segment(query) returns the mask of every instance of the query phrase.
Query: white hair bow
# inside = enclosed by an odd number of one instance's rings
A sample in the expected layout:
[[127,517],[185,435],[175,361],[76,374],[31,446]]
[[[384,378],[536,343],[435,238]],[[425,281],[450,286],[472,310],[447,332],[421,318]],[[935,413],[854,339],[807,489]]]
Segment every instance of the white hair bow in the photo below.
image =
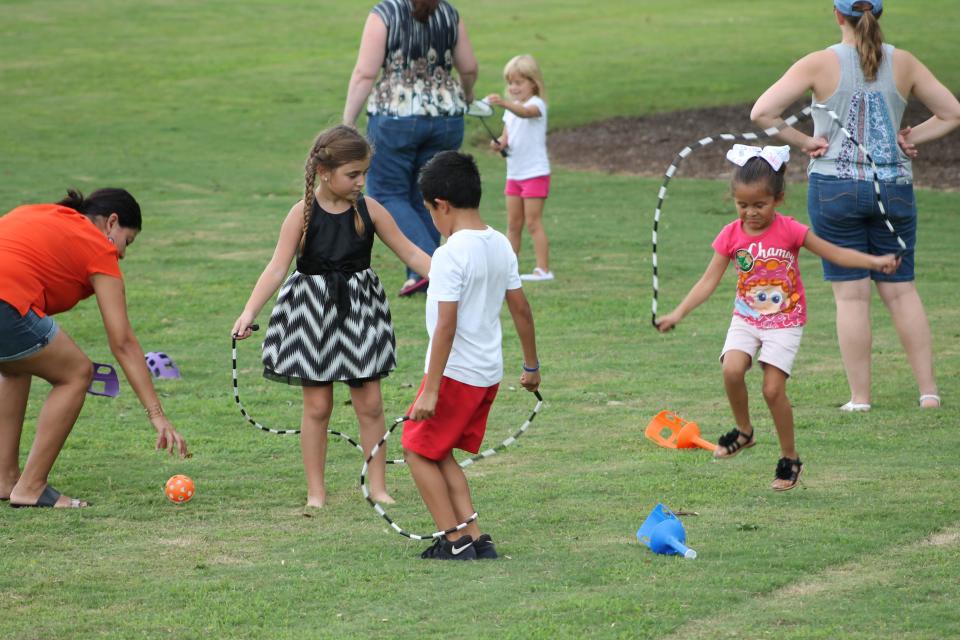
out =
[[744,166],[749,159],[759,156],[764,159],[775,171],[779,171],[783,164],[789,161],[790,153],[790,148],[788,145],[780,146],[765,146],[762,148],[748,145],[736,144],[726,153],[726,158],[738,166]]

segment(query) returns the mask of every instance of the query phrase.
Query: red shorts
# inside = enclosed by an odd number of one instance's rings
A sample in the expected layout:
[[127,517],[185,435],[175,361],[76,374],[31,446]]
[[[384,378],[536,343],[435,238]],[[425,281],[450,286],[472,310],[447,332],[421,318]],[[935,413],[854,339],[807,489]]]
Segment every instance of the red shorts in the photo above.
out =
[[[499,384],[488,387],[473,386],[442,376],[434,417],[418,422],[410,420],[404,424],[401,442],[404,448],[435,461],[439,461],[447,457],[455,447],[474,454],[478,453],[484,437],[488,415],[498,390]],[[422,392],[426,377],[424,376],[416,397]],[[411,405],[408,414],[413,410]]]
[[504,194],[508,196],[518,196],[522,198],[547,198],[549,193],[550,183],[550,175],[540,176],[522,180],[507,179]]

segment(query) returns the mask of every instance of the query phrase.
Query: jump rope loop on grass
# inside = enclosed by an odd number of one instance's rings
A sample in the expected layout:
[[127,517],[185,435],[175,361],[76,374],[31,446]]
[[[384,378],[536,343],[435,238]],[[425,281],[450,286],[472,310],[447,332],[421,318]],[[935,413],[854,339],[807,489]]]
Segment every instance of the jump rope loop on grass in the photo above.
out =
[[849,141],[853,143],[870,164],[873,174],[872,178],[879,212],[887,228],[895,237],[900,247],[896,255],[901,257],[907,250],[907,245],[894,228],[887,215],[881,198],[880,183],[878,176],[878,169],[867,149],[846,129],[837,113],[823,104],[815,104],[785,119],[782,124],[766,129],[759,133],[750,132],[737,134],[725,133],[700,139],[693,145],[684,147],[667,169],[658,193],[658,200],[654,215],[652,238],[652,267],[653,271],[652,282],[653,287],[651,320],[653,327],[657,328],[657,308],[659,292],[659,272],[657,256],[658,234],[658,226],[669,182],[674,177],[681,162],[695,151],[707,146],[718,140],[726,141],[741,140],[753,141],[774,136],[781,130],[794,125],[811,117],[814,109],[826,111],[834,123]]
[[[360,475],[360,488],[365,498],[375,511],[384,518],[396,532],[411,539],[420,540],[435,538],[463,529],[477,518],[477,513],[450,530],[435,532],[429,535],[421,535],[408,533],[400,527],[387,515],[382,506],[372,499],[366,481],[368,466],[396,427],[409,419],[406,415],[395,420],[383,437],[374,447],[364,463]],[[515,433],[496,446],[480,452],[476,455],[465,459],[458,464],[462,469],[478,461],[492,456],[506,449],[525,433],[542,408],[544,400],[539,391],[534,391],[537,402],[529,416]],[[239,393],[237,355],[237,338],[232,337],[232,383],[234,399],[243,417],[251,426],[265,432],[280,435],[295,435],[300,433],[300,429],[276,429],[262,425],[247,412],[240,400]],[[336,436],[358,450],[363,455],[363,447],[347,435],[337,431],[328,429],[328,434]],[[406,460],[400,459],[387,460],[385,464],[404,465]],[[254,331],[259,330],[259,325],[255,324],[250,327]]]
[[[398,425],[410,419],[408,415],[396,419],[378,443],[372,448],[361,469],[359,484],[364,497],[377,514],[384,518],[393,530],[404,537],[415,540],[422,540],[435,539],[464,529],[479,516],[476,512],[452,528],[427,534],[416,534],[408,532],[401,527],[389,516],[381,505],[372,498],[367,482],[367,473],[370,463]],[[533,391],[537,401],[529,416],[514,434],[495,447],[480,452],[476,455],[459,462],[460,468],[466,468],[477,461],[490,457],[503,450],[515,442],[530,426],[541,410],[544,400],[539,391]],[[395,464],[401,464],[405,461],[394,461]]]
[[[253,418],[246,410],[239,398],[237,355],[237,339],[233,336],[232,341],[232,383],[234,399],[241,414],[250,425],[262,431],[278,435],[296,435],[301,433],[301,429],[277,429],[265,426]],[[326,433],[337,437],[358,450],[363,455],[363,447],[349,436],[339,431],[328,429]],[[403,464],[403,460],[388,460],[386,464]],[[259,330],[259,325],[255,324],[250,327],[254,331]]]

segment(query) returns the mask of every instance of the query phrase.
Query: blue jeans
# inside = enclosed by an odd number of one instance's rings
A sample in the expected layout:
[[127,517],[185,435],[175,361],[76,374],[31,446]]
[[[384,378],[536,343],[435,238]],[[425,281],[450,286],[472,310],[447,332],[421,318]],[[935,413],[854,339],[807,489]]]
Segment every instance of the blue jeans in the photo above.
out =
[[[395,117],[371,115],[368,121],[367,137],[374,149],[367,180],[367,192],[388,210],[405,236],[430,256],[439,245],[440,236],[424,204],[417,182],[421,168],[440,151],[460,149],[464,134],[463,117],[433,117],[425,116]],[[416,277],[415,273],[407,268],[408,277]]]
[[49,315],[41,318],[31,309],[25,316],[21,316],[18,310],[3,300],[0,300],[0,362],[20,360],[35,353],[47,345],[54,337],[59,329],[57,325]]
[[[808,212],[815,234],[839,246],[853,249],[874,255],[892,254],[900,250],[900,246],[885,224],[879,210],[872,180],[843,179],[814,173],[809,175],[808,198]],[[905,282],[914,280],[914,250],[916,239],[917,216],[912,183],[880,182],[880,195],[887,215],[896,232],[908,246],[897,271],[889,275],[874,271],[841,267],[822,259],[824,279],[828,281],[851,281],[869,277],[877,281]]]

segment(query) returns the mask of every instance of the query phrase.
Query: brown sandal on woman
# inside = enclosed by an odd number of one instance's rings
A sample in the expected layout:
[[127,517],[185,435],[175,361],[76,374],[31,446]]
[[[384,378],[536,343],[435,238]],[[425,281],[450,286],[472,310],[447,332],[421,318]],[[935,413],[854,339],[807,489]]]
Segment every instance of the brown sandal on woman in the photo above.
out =
[[771,488],[775,491],[786,491],[792,489],[797,486],[803,467],[803,463],[799,458],[793,459],[784,457],[778,460],[775,475],[775,479],[772,484]]
[[[719,458],[729,458],[734,456],[742,450],[754,446],[755,443],[753,430],[748,434],[741,431],[736,427],[719,438],[717,448],[714,452],[714,457]],[[725,451],[725,453],[718,455],[721,451]]]

